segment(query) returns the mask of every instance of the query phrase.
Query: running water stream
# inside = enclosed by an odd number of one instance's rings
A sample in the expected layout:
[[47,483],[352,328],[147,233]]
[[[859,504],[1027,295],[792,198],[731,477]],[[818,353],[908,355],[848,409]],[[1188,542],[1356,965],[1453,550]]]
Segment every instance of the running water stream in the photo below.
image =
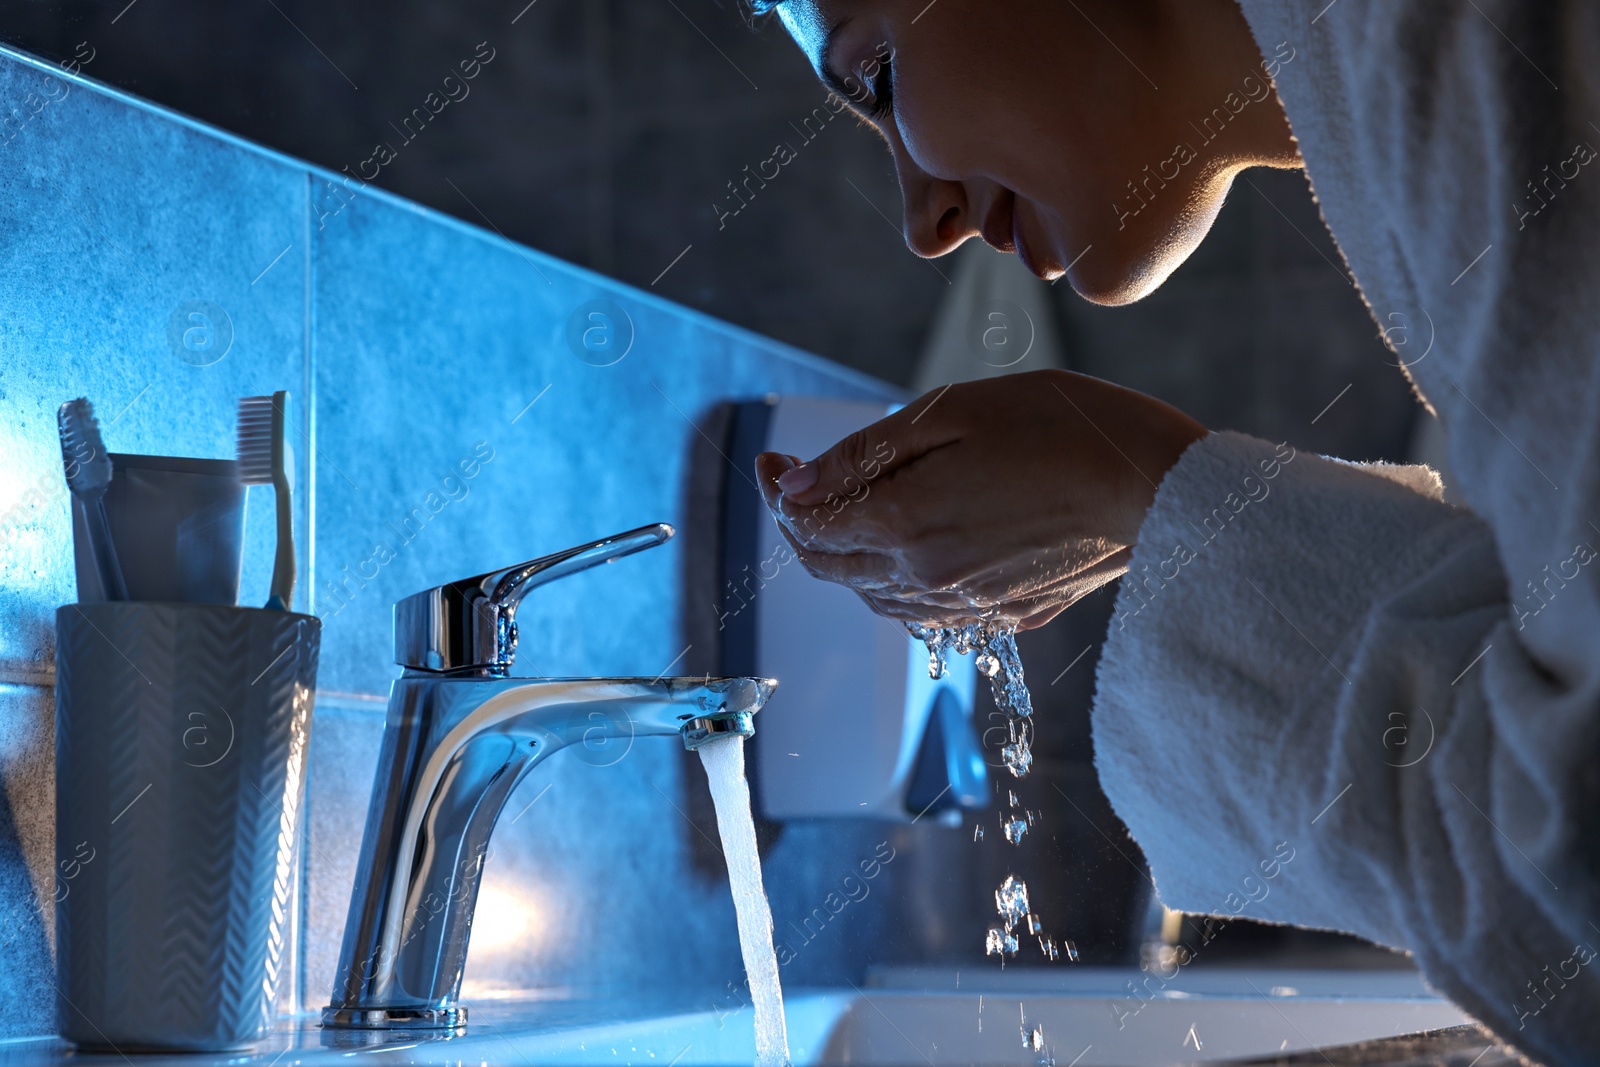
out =
[[744,736],[731,735],[703,744],[697,749],[705,769],[716,811],[719,832],[737,914],[740,946],[753,1004],[757,1067],[787,1067],[789,1055],[777,957],[774,949],[771,912],[764,889],[745,770]]
[[[975,667],[989,681],[994,702],[1005,721],[1006,739],[999,752],[1003,763],[1014,779],[1026,777],[1032,768],[1033,709],[1015,639],[1016,625],[999,619],[985,619],[958,627],[908,626],[911,635],[925,643],[929,653],[929,674],[935,680],[945,677],[949,655],[976,652]],[[1041,919],[1032,911],[1026,884],[1010,874],[994,894],[1000,923],[989,927],[985,940],[986,955],[999,955],[1002,961],[1019,950],[1019,931],[1035,937],[1042,955],[1053,963],[1064,953],[1070,961],[1077,962],[1077,950],[1070,939],[1060,945],[1044,933]],[[1009,790],[1009,811],[1001,815],[1001,830],[1006,841],[1017,847],[1035,822],[1036,813],[1020,808],[1015,790]],[[981,826],[974,831],[974,841],[982,840]]]

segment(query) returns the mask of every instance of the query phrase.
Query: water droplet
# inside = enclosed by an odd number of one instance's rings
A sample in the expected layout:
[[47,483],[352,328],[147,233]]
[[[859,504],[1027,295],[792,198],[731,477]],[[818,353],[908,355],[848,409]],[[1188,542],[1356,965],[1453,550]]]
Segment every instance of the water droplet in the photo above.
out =
[[1030,747],[1024,741],[1017,741],[1002,747],[1002,757],[1008,769],[1017,778],[1026,776],[1031,768],[1033,759]]
[[1026,884],[1018,880],[1013,875],[1009,875],[995,893],[996,907],[1008,933],[1030,910]]
[[1014,751],[1005,755],[1006,766],[1017,778],[1026,775],[1031,767],[1030,734],[1020,723],[1032,717],[1032,706],[1015,640],[1015,625],[995,620],[979,620],[960,627],[940,627],[912,624],[908,625],[909,634],[924,642],[929,652],[929,675],[936,680],[945,677],[949,652],[964,655],[974,649],[979,650],[977,669],[989,680],[996,707],[1007,717],[1009,738]]
[[1003,955],[1007,953],[1015,954],[1018,950],[1018,942],[1014,936],[998,927],[991,926],[986,937],[986,955]]

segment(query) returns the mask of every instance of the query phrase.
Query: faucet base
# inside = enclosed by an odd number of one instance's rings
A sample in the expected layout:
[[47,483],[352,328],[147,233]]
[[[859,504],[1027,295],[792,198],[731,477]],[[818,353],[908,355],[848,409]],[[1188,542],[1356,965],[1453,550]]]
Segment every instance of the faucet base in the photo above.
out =
[[468,1012],[466,1007],[437,1008],[400,1008],[354,1009],[329,1006],[322,1013],[321,1027],[336,1029],[390,1029],[465,1030]]

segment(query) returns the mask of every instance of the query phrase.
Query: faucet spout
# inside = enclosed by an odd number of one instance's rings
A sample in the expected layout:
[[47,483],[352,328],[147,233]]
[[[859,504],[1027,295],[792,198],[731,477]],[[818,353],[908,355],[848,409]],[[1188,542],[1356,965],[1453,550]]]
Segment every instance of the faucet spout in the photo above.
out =
[[752,716],[773,692],[775,681],[751,678],[514,679],[409,670],[395,682],[332,1000],[323,1014],[323,1026],[350,1028],[455,1028],[466,1024],[466,1009],[457,1003],[481,872],[494,825],[511,791],[536,765],[563,747],[605,739],[629,742],[640,736],[678,736],[689,749],[726,734],[752,734]]

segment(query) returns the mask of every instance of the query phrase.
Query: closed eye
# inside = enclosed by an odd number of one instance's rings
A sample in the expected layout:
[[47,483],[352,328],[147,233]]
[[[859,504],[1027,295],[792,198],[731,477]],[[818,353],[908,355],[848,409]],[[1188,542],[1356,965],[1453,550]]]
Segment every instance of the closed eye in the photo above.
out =
[[873,100],[871,110],[872,117],[876,119],[886,118],[892,111],[893,100],[892,57],[883,60],[872,86]]

